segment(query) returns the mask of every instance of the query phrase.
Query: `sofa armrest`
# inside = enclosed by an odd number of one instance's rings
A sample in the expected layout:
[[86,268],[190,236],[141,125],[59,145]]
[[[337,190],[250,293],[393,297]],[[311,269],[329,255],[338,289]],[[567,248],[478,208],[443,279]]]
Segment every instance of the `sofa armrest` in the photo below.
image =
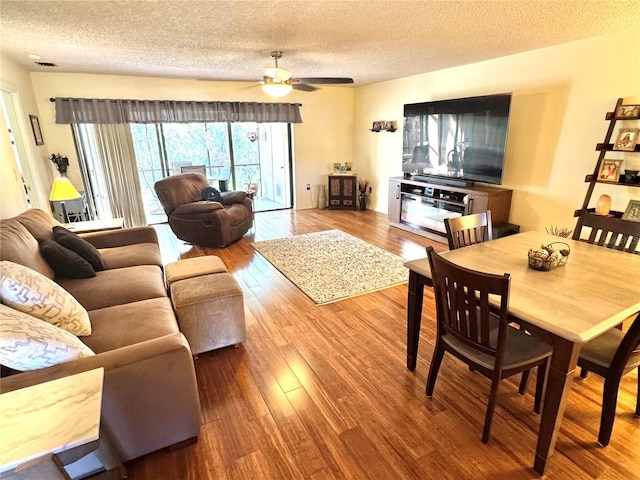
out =
[[79,235],[84,239],[97,248],[109,248],[135,244],[144,243],[152,243],[159,244],[156,230],[153,227],[147,226],[89,233]]
[[123,462],[198,436],[200,428],[200,406],[192,355],[188,344],[181,332],[162,337],[39,370],[25,372],[3,378],[0,387],[2,393],[100,367],[105,368],[101,422],[101,426],[109,435],[116,450]]

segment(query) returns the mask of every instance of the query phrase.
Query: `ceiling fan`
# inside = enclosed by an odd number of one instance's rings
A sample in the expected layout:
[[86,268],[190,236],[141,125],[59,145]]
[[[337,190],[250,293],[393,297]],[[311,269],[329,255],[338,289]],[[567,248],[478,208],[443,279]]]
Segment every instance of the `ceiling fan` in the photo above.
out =
[[318,77],[292,78],[292,73],[278,66],[278,61],[283,55],[281,51],[272,51],[269,56],[275,60],[275,67],[265,69],[265,74],[260,83],[264,92],[273,97],[282,97],[290,93],[292,89],[309,92],[317,90],[314,85],[325,84],[353,84],[353,78],[333,77]]

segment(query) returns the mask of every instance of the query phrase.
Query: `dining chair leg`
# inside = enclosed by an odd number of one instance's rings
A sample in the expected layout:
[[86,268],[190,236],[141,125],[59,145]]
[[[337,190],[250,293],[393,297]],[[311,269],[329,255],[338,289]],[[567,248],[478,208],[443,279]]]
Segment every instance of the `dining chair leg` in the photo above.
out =
[[523,371],[519,388],[519,392],[518,392],[521,396],[525,394],[527,386],[530,373],[530,370],[525,370],[527,371]]
[[433,393],[434,388],[438,373],[444,354],[444,349],[442,346],[441,342],[437,339],[429,371],[428,377],[427,381],[426,392],[427,397],[431,397]]
[[638,375],[637,388],[636,407],[635,417],[640,417],[640,366],[638,366]]
[[582,367],[580,373],[580,378],[582,379],[586,379],[588,375],[589,371],[586,368]]
[[500,381],[500,377],[494,371],[494,377],[492,380],[491,390],[488,403],[484,426],[482,438],[482,442],[486,444],[489,442],[493,416],[497,399],[498,388]]
[[620,377],[614,378],[608,377],[605,381],[600,426],[598,437],[598,444],[604,447],[608,445],[610,440],[615,419],[618,392],[620,380]]
[[541,413],[543,400],[546,387],[546,380],[550,364],[549,363],[549,359],[546,359],[543,363],[539,365],[537,371],[536,388],[534,402],[534,413],[539,414]]

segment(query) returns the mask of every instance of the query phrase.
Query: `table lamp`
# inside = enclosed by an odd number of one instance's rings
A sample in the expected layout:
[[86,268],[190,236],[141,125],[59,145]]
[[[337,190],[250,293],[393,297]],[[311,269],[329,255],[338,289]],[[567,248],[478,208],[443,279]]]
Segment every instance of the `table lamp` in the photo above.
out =
[[54,180],[49,200],[55,202],[60,202],[63,214],[63,223],[69,223],[69,220],[65,204],[65,201],[82,198],[80,194],[66,176],[61,176]]

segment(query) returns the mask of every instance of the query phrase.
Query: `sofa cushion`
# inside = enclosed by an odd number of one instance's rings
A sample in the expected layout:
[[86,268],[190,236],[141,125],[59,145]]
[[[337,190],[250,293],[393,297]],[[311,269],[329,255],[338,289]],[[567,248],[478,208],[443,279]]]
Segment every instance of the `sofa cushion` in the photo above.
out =
[[174,312],[169,297],[145,300],[89,311],[93,329],[92,336],[82,338],[82,341],[94,351],[99,353],[146,341],[152,339],[175,333],[179,331]]
[[21,223],[15,218],[0,220],[0,260],[10,261],[27,267],[40,273],[50,279],[54,279],[54,273],[52,269],[41,255],[37,241]]
[[88,313],[74,297],[53,281],[37,272],[22,265],[7,261],[0,261],[0,298],[3,303],[15,309],[45,321],[76,335],[91,335],[91,326]]
[[104,263],[106,269],[111,269],[142,265],[155,265],[159,267],[163,266],[161,255],[157,244],[153,243],[140,243],[127,246],[99,249],[100,254]]
[[105,269],[103,261],[98,249],[88,242],[80,237],[76,234],[61,226],[53,227],[53,235],[56,242],[78,254],[85,260],[90,263],[94,271],[101,271]]
[[53,240],[45,239],[39,240],[41,254],[54,271],[56,278],[86,278],[95,277],[95,272],[91,264],[75,252],[67,248]]
[[46,239],[53,240],[53,227],[62,225],[50,215],[40,209],[32,208],[15,217],[36,239]]
[[94,355],[93,351],[85,345],[74,335],[62,329],[22,312],[0,304],[0,316],[2,320],[0,324],[0,364],[16,370],[22,371],[38,369],[79,358]]
[[57,282],[74,297],[88,310],[95,310],[107,307],[154,298],[168,297],[164,284],[161,268],[154,265],[141,265],[96,272],[96,277],[87,279],[61,279]]

